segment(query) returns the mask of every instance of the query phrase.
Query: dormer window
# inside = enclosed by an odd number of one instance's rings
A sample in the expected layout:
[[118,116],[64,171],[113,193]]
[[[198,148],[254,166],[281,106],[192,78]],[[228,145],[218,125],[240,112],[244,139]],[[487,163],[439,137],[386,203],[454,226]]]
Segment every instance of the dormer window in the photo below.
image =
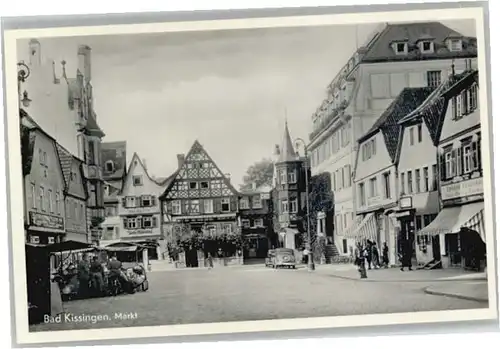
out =
[[462,40],[460,39],[449,39],[448,42],[448,47],[451,52],[458,52],[462,50]]
[[108,160],[107,162],[106,160],[105,167],[105,171],[108,172],[114,172],[114,164],[112,160]]
[[434,51],[434,43],[431,41],[421,41],[420,44],[420,49],[422,53],[433,53]]
[[392,44],[394,50],[397,55],[406,55],[408,52],[408,46],[407,42],[395,42]]

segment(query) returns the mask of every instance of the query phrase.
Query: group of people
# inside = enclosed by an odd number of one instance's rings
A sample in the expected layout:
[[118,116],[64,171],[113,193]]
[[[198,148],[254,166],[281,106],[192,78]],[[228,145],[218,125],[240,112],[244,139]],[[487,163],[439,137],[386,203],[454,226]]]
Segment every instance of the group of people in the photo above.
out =
[[382,251],[380,251],[375,241],[367,240],[365,244],[358,243],[356,249],[356,254],[355,263],[360,267],[368,268],[368,270],[382,268],[380,267],[389,268],[389,251],[386,241],[383,245]]
[[[75,290],[80,298],[98,297],[106,295],[108,286],[105,282],[110,283],[117,279],[121,286],[125,291],[130,287],[130,282],[123,270],[122,263],[118,260],[116,256],[112,256],[105,267],[96,255],[91,258],[88,254],[84,254],[81,260],[74,266],[73,264],[69,265],[67,272],[70,280],[63,291],[70,293]],[[106,275],[106,268],[109,273]]]

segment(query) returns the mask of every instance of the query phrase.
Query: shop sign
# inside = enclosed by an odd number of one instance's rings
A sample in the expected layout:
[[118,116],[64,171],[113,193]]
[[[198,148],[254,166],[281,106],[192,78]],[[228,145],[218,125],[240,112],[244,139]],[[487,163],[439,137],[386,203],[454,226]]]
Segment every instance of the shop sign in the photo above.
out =
[[268,193],[261,193],[261,200],[266,200],[270,199],[270,194]]
[[140,229],[136,230],[132,230],[128,231],[130,235],[152,235],[154,234],[152,230]]
[[483,183],[483,177],[479,178],[476,178],[460,182],[442,186],[441,189],[441,194],[442,200],[446,200],[475,195],[479,195],[483,194],[484,190]]
[[407,196],[405,197],[401,197],[399,201],[399,205],[400,209],[409,209],[413,207],[412,198],[411,196]]
[[29,221],[31,226],[44,228],[58,230],[64,230],[64,221],[62,217],[54,216],[31,211],[29,213]]

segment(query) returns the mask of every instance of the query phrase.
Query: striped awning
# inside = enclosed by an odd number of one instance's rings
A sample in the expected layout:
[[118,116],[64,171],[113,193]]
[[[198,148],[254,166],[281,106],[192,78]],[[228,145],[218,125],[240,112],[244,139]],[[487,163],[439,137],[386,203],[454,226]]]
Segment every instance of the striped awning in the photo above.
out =
[[375,213],[371,212],[366,215],[357,226],[350,234],[349,238],[352,238],[358,241],[361,241],[369,239],[372,240],[377,240],[377,223]]
[[348,228],[342,231],[339,231],[337,235],[342,236],[346,238],[353,238],[354,235],[353,234],[356,229],[362,221],[364,217],[360,216],[355,216],[357,217],[353,220]]
[[484,222],[484,209],[482,209],[466,222],[463,226],[463,227],[477,232],[480,236],[484,243],[486,240]]
[[[434,220],[428,225],[416,233],[419,235],[426,235],[435,236],[441,234],[448,234],[459,233],[460,229],[470,223],[470,226],[484,225],[484,223],[477,223],[479,222],[483,222],[481,216],[475,217],[484,210],[484,202],[477,202],[475,203],[467,204],[459,206],[449,207],[442,209]],[[484,228],[482,233],[484,235]]]

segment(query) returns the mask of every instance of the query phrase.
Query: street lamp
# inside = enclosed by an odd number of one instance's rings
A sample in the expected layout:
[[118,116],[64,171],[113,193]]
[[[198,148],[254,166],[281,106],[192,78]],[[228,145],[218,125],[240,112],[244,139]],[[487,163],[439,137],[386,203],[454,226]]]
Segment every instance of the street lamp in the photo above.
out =
[[17,76],[18,80],[18,94],[20,101],[25,108],[29,107],[31,100],[28,96],[28,92],[24,91],[22,94],[22,99],[21,96],[21,83],[24,83],[26,80],[30,75],[30,70],[28,66],[23,62],[18,62],[17,64],[18,72]]
[[308,271],[314,271],[315,269],[314,258],[312,248],[312,239],[310,225],[310,216],[309,193],[309,186],[308,163],[308,154],[306,142],[301,138],[297,138],[295,142],[297,149],[301,143],[304,149],[304,155],[306,159],[305,162],[305,175],[306,197],[306,205],[307,227],[307,243],[309,252],[308,259]]

